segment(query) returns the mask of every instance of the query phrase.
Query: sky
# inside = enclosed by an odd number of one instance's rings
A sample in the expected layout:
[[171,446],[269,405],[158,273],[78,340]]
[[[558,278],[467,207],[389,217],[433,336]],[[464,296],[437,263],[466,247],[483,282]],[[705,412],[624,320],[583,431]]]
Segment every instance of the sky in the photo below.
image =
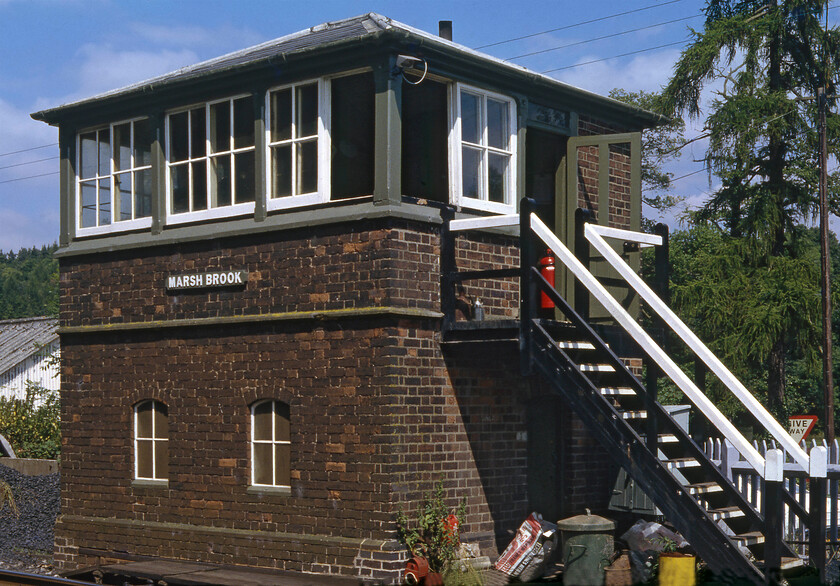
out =
[[[454,41],[537,71],[584,89],[604,94],[616,86],[631,91],[658,91],[668,80],[675,62],[689,37],[689,26],[701,28],[703,0],[637,0],[582,2],[565,0],[512,2],[508,0],[398,0],[361,2],[345,0],[0,0],[0,143],[0,250],[6,251],[52,243],[59,237],[59,195],[57,129],[31,119],[29,113],[101,93],[325,22],[374,12],[435,34],[440,20],[452,20]],[[690,145],[670,169],[676,178],[693,173],[674,184],[689,206],[698,204],[715,188],[699,162],[707,145],[701,140]],[[690,124],[688,137],[700,135],[701,121]]]

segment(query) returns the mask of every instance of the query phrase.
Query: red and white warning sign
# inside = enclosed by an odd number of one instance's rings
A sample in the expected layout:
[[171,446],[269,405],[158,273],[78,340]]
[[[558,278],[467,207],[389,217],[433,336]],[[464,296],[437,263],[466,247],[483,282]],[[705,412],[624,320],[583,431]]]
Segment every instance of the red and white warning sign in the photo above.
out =
[[789,432],[793,439],[798,443],[806,439],[812,430],[818,418],[817,416],[811,415],[798,415],[789,417]]

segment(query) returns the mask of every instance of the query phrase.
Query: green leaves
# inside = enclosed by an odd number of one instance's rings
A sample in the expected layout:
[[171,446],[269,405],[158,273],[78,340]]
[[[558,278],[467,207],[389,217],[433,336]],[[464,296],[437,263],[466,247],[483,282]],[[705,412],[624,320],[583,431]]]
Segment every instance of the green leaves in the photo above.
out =
[[60,415],[59,393],[30,383],[27,387],[26,394],[23,399],[0,397],[0,432],[12,445],[18,457],[54,459],[59,457],[61,446]]

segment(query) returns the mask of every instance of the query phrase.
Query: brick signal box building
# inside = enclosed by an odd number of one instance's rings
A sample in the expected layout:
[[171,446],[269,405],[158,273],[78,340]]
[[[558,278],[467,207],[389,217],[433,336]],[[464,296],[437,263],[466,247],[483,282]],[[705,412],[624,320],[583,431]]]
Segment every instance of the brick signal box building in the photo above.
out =
[[[640,222],[638,131],[661,121],[652,114],[566,85],[380,16],[371,14],[316,27],[125,88],[32,115],[60,129],[61,186],[62,508],[56,531],[56,563],[66,571],[108,559],[169,558],[396,581],[407,554],[394,537],[397,504],[409,511],[442,478],[453,504],[467,498],[466,539],[492,557],[531,509],[554,518],[604,506],[613,480],[607,458],[557,399],[545,394],[535,380],[520,377],[516,342],[449,344],[441,336],[440,237],[442,209],[461,217],[514,213],[522,196],[535,197],[542,216],[563,239],[572,239],[572,212],[580,205],[596,211],[599,222],[634,229]],[[457,238],[457,259],[463,268],[518,266],[517,233],[498,230]],[[515,278],[472,282],[466,291],[486,305],[486,320],[518,318],[518,287]]]

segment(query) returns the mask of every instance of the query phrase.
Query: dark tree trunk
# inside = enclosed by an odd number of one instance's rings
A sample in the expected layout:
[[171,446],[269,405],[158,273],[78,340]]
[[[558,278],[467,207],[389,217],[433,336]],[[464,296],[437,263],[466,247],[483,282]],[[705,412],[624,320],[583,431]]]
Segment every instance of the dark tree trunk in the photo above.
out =
[[781,415],[785,392],[785,342],[782,336],[774,343],[768,358],[768,402],[770,410],[773,414],[777,416]]

